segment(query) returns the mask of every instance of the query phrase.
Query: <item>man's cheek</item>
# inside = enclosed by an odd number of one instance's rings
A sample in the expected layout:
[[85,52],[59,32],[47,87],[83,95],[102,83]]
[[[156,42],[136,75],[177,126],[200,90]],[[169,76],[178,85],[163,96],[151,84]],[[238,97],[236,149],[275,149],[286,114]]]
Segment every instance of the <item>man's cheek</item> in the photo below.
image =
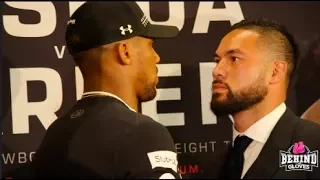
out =
[[253,69],[244,68],[240,68],[236,71],[238,72],[234,74],[233,80],[233,84],[237,85],[237,87],[242,87],[247,85],[251,83],[253,80],[254,79],[258,78],[258,77],[261,72],[257,71],[256,71]]

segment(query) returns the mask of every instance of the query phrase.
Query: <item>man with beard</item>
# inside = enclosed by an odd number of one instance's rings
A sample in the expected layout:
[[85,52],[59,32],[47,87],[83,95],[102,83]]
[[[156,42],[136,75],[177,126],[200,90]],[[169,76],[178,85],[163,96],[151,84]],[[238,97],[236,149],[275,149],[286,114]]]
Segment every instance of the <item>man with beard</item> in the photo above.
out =
[[157,179],[166,178],[181,178],[178,170],[177,155],[172,137],[164,126],[150,118],[137,112],[139,103],[152,100],[156,95],[156,86],[158,81],[156,64],[160,62],[160,58],[153,48],[154,39],[175,37],[179,31],[176,27],[150,24],[147,18],[137,4],[133,1],[128,2],[120,1],[107,1],[105,2],[87,2],[77,9],[67,23],[66,40],[67,46],[70,53],[82,72],[84,83],[84,94],[71,110],[51,124],[47,131],[41,144],[35,155],[33,162],[35,177],[76,178],[104,178],[108,179],[141,178]]
[[[318,156],[316,156],[316,164],[298,158],[299,154],[307,154],[320,148],[320,126],[313,122],[303,120],[296,116],[285,104],[287,90],[299,53],[293,38],[288,32],[284,26],[264,18],[258,19],[246,19],[232,26],[230,31],[223,37],[215,53],[216,66],[213,70],[213,76],[211,109],[217,115],[229,115],[233,122],[233,133],[232,146],[223,158],[224,164],[219,171],[222,179],[259,178],[268,179],[295,178],[301,178],[305,179],[320,178],[320,172],[318,166]],[[287,152],[280,155],[281,150]]]

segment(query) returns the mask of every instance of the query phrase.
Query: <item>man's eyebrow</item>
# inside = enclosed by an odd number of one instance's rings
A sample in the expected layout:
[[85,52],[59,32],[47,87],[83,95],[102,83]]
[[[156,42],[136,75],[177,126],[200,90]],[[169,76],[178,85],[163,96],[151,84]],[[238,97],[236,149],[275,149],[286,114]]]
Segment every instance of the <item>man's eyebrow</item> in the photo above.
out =
[[[223,54],[228,55],[236,53],[240,54],[245,55],[245,53],[239,49],[232,49],[230,50],[229,50],[225,53]],[[220,57],[216,52],[214,55],[215,58],[220,58]]]
[[242,50],[238,49],[230,49],[232,50],[228,50],[225,54],[235,54],[233,53],[245,54]]

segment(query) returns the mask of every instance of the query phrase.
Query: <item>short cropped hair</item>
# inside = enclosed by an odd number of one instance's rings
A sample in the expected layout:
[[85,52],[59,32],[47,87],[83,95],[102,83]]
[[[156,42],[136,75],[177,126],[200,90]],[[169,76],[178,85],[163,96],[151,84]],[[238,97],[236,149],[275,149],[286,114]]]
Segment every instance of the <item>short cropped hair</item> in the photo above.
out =
[[288,80],[288,84],[289,84],[297,65],[298,60],[300,53],[296,42],[292,34],[290,34],[285,26],[275,21],[264,18],[259,18],[255,19],[249,18],[241,21],[235,24],[231,27],[230,31],[237,29],[251,30],[259,34],[262,41],[261,41],[265,48],[266,48],[271,52],[268,52],[276,58],[280,58],[283,59],[287,62],[288,66],[287,74]]

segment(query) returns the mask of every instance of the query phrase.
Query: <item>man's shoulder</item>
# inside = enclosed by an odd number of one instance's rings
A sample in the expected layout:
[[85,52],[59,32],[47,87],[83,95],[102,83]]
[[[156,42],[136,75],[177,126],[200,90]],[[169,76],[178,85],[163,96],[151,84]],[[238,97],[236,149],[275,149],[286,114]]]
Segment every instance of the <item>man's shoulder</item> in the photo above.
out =
[[285,128],[291,125],[294,127],[294,133],[297,134],[308,135],[315,134],[319,134],[320,136],[320,124],[319,124],[315,122],[304,119],[301,118],[294,113],[293,113],[291,109],[287,108],[287,109],[282,118],[283,119],[283,123],[281,124],[281,128]]
[[[94,108],[98,112],[100,113],[96,114],[91,114],[92,117],[96,118],[100,118],[104,119],[107,118],[114,121],[115,120],[118,122],[130,124],[134,126],[138,125],[141,126],[147,125],[152,126],[160,127],[164,126],[153,119],[151,117],[138,112],[133,111],[127,107],[124,103],[114,98],[103,98],[105,99],[101,99],[99,104],[97,103]],[[93,107],[89,105],[91,104],[86,104],[87,108],[91,108]]]
[[142,127],[142,128],[146,126],[151,127],[160,128],[164,128],[164,124],[163,126],[162,124],[158,122],[154,119],[149,116],[139,113],[137,113],[138,125]]
[[148,116],[131,110],[123,103],[113,98],[108,98],[102,97],[100,98],[90,99],[79,101],[69,112],[64,115],[60,117],[51,124],[48,130],[53,133],[55,132],[59,133],[60,129],[73,129],[77,127],[81,130],[87,131],[88,128],[93,127],[100,127],[96,128],[96,132],[102,131],[107,134],[113,132],[113,130],[116,130],[118,135],[124,132],[137,131],[134,129],[144,130],[148,130],[148,128],[159,130],[163,130],[164,126]]
[[101,108],[101,113],[99,117],[100,118],[104,119],[105,118],[109,118],[116,123],[125,124],[128,126],[134,127],[138,127],[142,128],[146,126],[156,127],[161,128],[164,126],[149,116],[146,115],[141,113],[130,110],[129,108],[118,102],[118,103],[109,104],[108,106],[102,107]]
[[114,99],[110,99],[105,101],[95,108],[99,110],[95,110],[96,114],[91,114],[90,119],[88,123],[93,124],[96,126],[105,127],[100,129],[104,131],[103,129],[110,129],[110,132],[117,129],[117,133],[113,135],[121,136],[130,134],[133,136],[144,138],[148,137],[148,134],[153,134],[153,137],[158,136],[161,138],[170,137],[170,134],[166,127],[149,116],[141,113],[130,110],[126,105],[119,101]]
[[136,134],[134,135],[143,138],[147,138],[151,137],[156,138],[158,135],[160,139],[170,136],[170,134],[167,128],[162,124],[158,122],[154,119],[149,116],[142,114],[138,112],[131,112],[128,114],[132,114],[130,116],[134,117],[135,119],[125,119],[121,120],[127,122],[127,126],[130,133],[128,134]]
[[320,146],[320,124],[316,123],[315,122],[299,118],[298,122],[299,122],[296,127],[293,136],[294,136],[293,140],[298,141],[302,141],[306,144],[305,145],[310,146],[310,148],[319,148]]
[[280,119],[274,130],[275,134],[283,139],[290,141],[290,143],[294,143],[302,141],[302,142],[315,148],[320,145],[320,124],[318,124],[314,122],[308,120],[302,119],[293,112],[292,112],[288,107],[286,111]]
[[129,126],[127,125],[124,131],[125,133],[118,137],[124,139],[124,141],[130,141],[130,143],[134,143],[142,145],[140,148],[144,147],[146,151],[148,148],[150,151],[158,149],[169,149],[175,152],[174,148],[174,144],[173,139],[169,131],[164,125],[160,123],[148,116],[140,113],[135,113],[136,119],[134,124],[132,123],[131,122]]
[[320,124],[309,120],[299,118],[299,122],[297,126],[297,131],[299,131],[301,133],[309,135],[320,135]]

